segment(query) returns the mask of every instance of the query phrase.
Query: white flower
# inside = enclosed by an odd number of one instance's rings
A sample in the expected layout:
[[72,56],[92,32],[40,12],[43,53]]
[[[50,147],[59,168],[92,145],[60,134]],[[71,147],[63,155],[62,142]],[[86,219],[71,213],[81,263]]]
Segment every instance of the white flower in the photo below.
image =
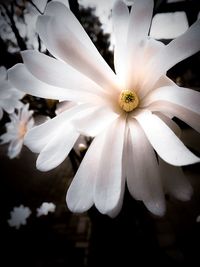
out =
[[29,104],[25,104],[27,105],[23,105],[20,109],[19,107],[16,112],[9,115],[10,118],[10,122],[6,123],[6,133],[0,136],[1,142],[1,144],[10,143],[8,147],[8,155],[10,159],[14,158],[20,154],[24,141],[24,137],[27,132],[32,128],[34,124],[34,120],[32,117],[33,111],[28,110],[29,108]]
[[50,57],[35,51],[26,51],[22,52],[24,63],[14,66],[9,72],[9,78],[16,87],[30,94],[41,97],[56,99],[60,101],[73,101],[79,104],[59,114],[51,120],[33,129],[27,134],[25,143],[34,152],[39,153],[36,165],[41,171],[47,171],[59,165],[66,157],[79,136],[76,130],[80,133],[95,137],[84,158],[69,188],[66,199],[69,209],[75,212],[83,212],[87,210],[94,204],[101,213],[113,216],[117,215],[121,208],[126,180],[131,195],[138,200],[142,200],[149,210],[158,215],[163,215],[165,211],[165,201],[156,152],[163,161],[175,166],[181,166],[200,162],[199,158],[190,152],[176,134],[177,125],[170,119],[174,116],[180,118],[196,130],[200,132],[200,93],[189,89],[177,87],[166,75],[167,70],[182,60],[197,52],[200,48],[200,22],[196,22],[188,31],[167,45],[149,38],[148,34],[153,10],[153,0],[135,0],[130,13],[124,2],[118,0],[114,6],[112,15],[115,41],[114,61],[115,71],[114,73],[100,55],[84,30],[70,10],[60,3],[52,2],[48,4],[44,15],[39,17],[37,23],[37,30],[46,47],[55,58]]
[[16,227],[16,229],[19,229],[21,225],[26,225],[26,219],[30,216],[31,212],[31,210],[27,207],[23,207],[25,206],[21,205],[18,207],[14,207],[13,211],[11,211],[10,216],[11,214],[11,218],[8,221],[9,226],[14,227]]
[[55,204],[46,202],[44,202],[37,210],[37,217],[39,217],[43,215],[47,215],[49,212],[53,212],[51,213],[55,212],[55,208],[56,208]]
[[21,99],[22,99],[25,94],[12,86],[7,79],[7,72],[5,68],[6,67],[0,67],[0,119],[2,119],[3,114],[3,110],[4,110],[8,113],[13,113],[15,108],[19,108],[22,106],[22,102],[18,101]]

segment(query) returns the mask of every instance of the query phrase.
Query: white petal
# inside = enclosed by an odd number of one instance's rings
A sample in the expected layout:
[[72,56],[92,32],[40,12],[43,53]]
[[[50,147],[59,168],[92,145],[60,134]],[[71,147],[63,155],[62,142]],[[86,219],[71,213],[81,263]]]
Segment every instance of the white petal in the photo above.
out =
[[8,155],[10,159],[12,159],[19,155],[21,151],[23,144],[23,139],[17,139],[19,140],[15,140],[10,143],[8,149]]
[[66,8],[62,3],[56,2],[51,2],[49,3],[48,3],[45,11],[45,15],[59,18],[60,22],[66,27],[73,30],[73,33],[79,41],[83,43],[95,56],[99,56],[99,52],[98,51],[94,45],[86,32],[82,26],[74,15],[69,8]]
[[0,121],[2,119],[3,115],[3,111],[1,107],[0,108]]
[[147,107],[149,105],[148,109],[152,110],[156,110],[165,111],[170,113],[184,121],[196,130],[200,132],[200,104],[199,106],[200,100],[200,93],[196,91],[189,89],[181,87],[175,86],[166,86],[157,89],[153,91],[145,98],[141,104],[143,107]]
[[125,72],[124,74],[125,68],[125,59],[127,40],[128,27],[129,17],[129,12],[128,8],[124,2],[118,0],[115,4],[112,11],[113,28],[115,40],[114,53],[114,62],[116,74],[117,73],[120,77],[123,82],[125,77],[124,78]]
[[138,60],[140,60],[140,56],[142,56],[144,47],[144,41],[148,36],[148,34],[151,22],[153,10],[153,0],[141,0],[139,1],[134,1],[133,5],[132,6],[130,16],[128,33],[127,48],[128,53],[127,54],[127,88],[135,88],[134,77],[135,79],[134,74],[136,67],[137,69]]
[[104,89],[113,92],[111,91],[119,90],[116,84],[116,78],[114,73],[100,55],[94,55],[92,51],[85,46],[74,33],[73,29],[66,25],[63,25],[59,18],[54,17],[38,16],[37,27],[41,38],[45,44],[47,48],[55,57],[64,61],[91,79]]
[[101,107],[96,107],[91,109],[89,113],[85,114],[84,114],[77,119],[72,120],[72,123],[79,133],[93,137],[97,135],[109,125],[118,117],[119,117],[119,114],[113,112],[109,107],[103,106]]
[[191,185],[188,180],[184,174],[182,169],[179,167],[175,167],[164,162],[163,160],[159,159],[159,164],[162,180],[167,193],[169,193],[176,198],[180,200],[185,201],[190,200],[191,196],[192,196],[193,190]]
[[167,123],[167,125],[180,139],[181,135],[181,130],[179,126],[170,118],[160,112],[156,112],[153,114],[157,114],[155,115],[158,116],[166,125]]
[[0,81],[6,80],[7,76],[7,71],[5,67],[3,66],[1,66],[0,69]]
[[99,163],[94,192],[94,199],[95,205],[100,212],[104,214],[112,214],[112,211],[117,209],[118,205],[121,205],[121,195],[124,190],[124,185],[125,181],[122,178],[122,157],[124,141],[125,127],[125,122],[124,118],[120,118],[112,124],[104,133],[106,136],[104,144],[102,144],[102,149],[101,158]]
[[200,50],[200,20],[199,20],[193,24],[185,33],[172,41],[161,50],[160,52],[150,64],[149,68],[149,72],[147,73],[146,78],[144,82],[143,89],[144,91],[148,91],[152,88],[156,81],[172,67],[178,63],[179,62],[189,57],[194,54]]
[[40,171],[48,171],[56,167],[63,162],[68,155],[69,153],[79,136],[79,135],[75,130],[74,128],[69,125],[65,126],[60,127],[59,131],[56,132],[54,136],[51,140],[44,148],[39,155],[37,159],[36,166]]
[[155,214],[162,216],[165,211],[165,201],[161,183],[159,169],[157,160],[153,149],[146,137],[143,131],[139,125],[135,120],[129,120],[129,127],[130,131],[129,140],[127,148],[127,182],[128,188],[133,197],[139,200],[142,200],[149,210]]
[[11,82],[17,89],[32,95],[45,98],[59,100],[69,100],[79,102],[83,101],[84,102],[91,102],[98,101],[98,96],[90,94],[86,92],[76,91],[64,88],[52,86],[45,83],[41,81],[36,78],[28,71],[24,65],[20,63],[9,69],[8,73],[9,79]]
[[143,114],[138,115],[136,118],[142,127],[145,133],[151,144],[154,148],[160,157],[168,163],[176,166],[180,166],[187,165],[199,162],[200,159],[189,151],[180,140],[166,124],[160,119],[155,115],[148,112],[143,112]]
[[93,204],[93,197],[94,187],[98,169],[100,159],[101,155],[101,152],[105,137],[105,135],[100,135],[94,139],[84,157],[74,178],[68,190],[66,197],[66,201],[69,209],[74,212],[83,212],[89,209]]
[[22,52],[21,52],[24,63],[29,71],[38,79],[44,82],[53,86],[75,90],[79,91],[83,90],[87,92],[101,95],[105,98],[106,94],[102,92],[102,88],[73,68],[66,64],[60,61],[33,50],[27,50]]
[[59,131],[61,132],[63,125],[67,126],[69,125],[69,121],[80,112],[83,112],[85,106],[87,105],[80,105],[78,106],[72,107],[72,108],[61,113],[57,116],[50,120],[49,120],[42,124],[31,129],[25,136],[24,144],[30,148],[33,152],[38,153],[48,144]]

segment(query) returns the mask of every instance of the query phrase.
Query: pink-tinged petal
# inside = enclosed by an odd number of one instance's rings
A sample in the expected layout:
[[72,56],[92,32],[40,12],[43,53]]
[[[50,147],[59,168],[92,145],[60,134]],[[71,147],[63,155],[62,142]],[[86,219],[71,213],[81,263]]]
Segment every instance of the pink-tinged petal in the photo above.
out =
[[124,189],[124,185],[125,181],[123,180],[122,173],[122,158],[124,141],[125,129],[125,118],[120,118],[110,126],[108,128],[104,133],[106,136],[104,143],[102,145],[102,149],[101,158],[99,163],[95,186],[94,191],[94,201],[95,205],[100,212],[104,214],[110,214],[117,209],[118,205],[121,205],[121,195]]
[[165,201],[161,183],[160,176],[157,159],[154,151],[143,131],[139,125],[136,120],[129,120],[129,134],[127,146],[127,163],[126,167],[127,173],[127,183],[129,191],[133,197],[139,200],[142,200],[149,210],[156,215],[160,216],[164,215],[165,209]]
[[148,36],[148,34],[151,22],[153,10],[153,0],[141,0],[139,1],[134,1],[131,10],[129,24],[128,32],[127,49],[127,84],[127,88],[135,88],[136,82],[136,74],[134,74],[137,67],[138,61],[140,61],[143,54],[143,51],[145,47],[145,43],[144,41]]
[[55,134],[54,136],[46,146],[42,150],[39,155],[36,162],[36,167],[41,171],[48,171],[53,169],[63,162],[68,155],[75,143],[79,136],[79,135],[75,129],[69,125],[63,125]]
[[27,50],[22,52],[21,52],[24,63],[27,68],[35,77],[43,82],[51,85],[57,87],[65,88],[77,91],[83,90],[87,92],[99,95],[106,98],[106,93],[102,91],[102,88],[82,74],[67,64],[53,58],[45,55],[37,51],[31,50]]
[[148,94],[142,102],[141,105],[144,107],[148,107],[148,109],[153,110],[168,112],[179,118],[184,121],[200,133],[200,104],[199,106],[200,100],[200,96],[199,92],[189,89],[181,87],[175,86],[166,86],[157,89]]
[[76,91],[64,88],[52,86],[45,83],[39,80],[32,75],[26,68],[24,64],[19,63],[10,69],[9,68],[8,74],[10,82],[19,90],[35,96],[40,97],[51,99],[60,100],[67,100],[79,102],[89,102],[93,103],[95,100],[95,104],[98,101],[102,101],[98,96],[82,91]]
[[91,109],[88,113],[84,114],[78,118],[73,120],[72,119],[72,123],[78,132],[85,135],[91,136],[93,137],[97,135],[110,125],[115,120],[119,117],[119,114],[113,112],[110,108],[105,106],[100,106],[102,107],[95,107]]
[[198,20],[183,34],[169,43],[170,44],[166,45],[149,65],[149,70],[147,73],[145,80],[144,79],[143,89],[146,93],[151,90],[153,86],[160,77],[165,74],[168,70],[179,62],[187,58],[196,53],[200,50],[200,20]]
[[114,36],[115,40],[114,53],[114,64],[117,75],[119,75],[121,81],[124,81],[125,77],[125,60],[127,49],[126,50],[127,40],[128,27],[129,19],[129,11],[127,5],[123,2],[118,0],[115,4],[112,11],[112,17]]
[[55,57],[64,61],[69,64],[74,68],[88,77],[104,89],[111,92],[115,91],[119,89],[116,82],[116,77],[114,73],[100,55],[96,56],[93,52],[84,45],[74,33],[74,30],[61,23],[58,18],[54,17],[39,16],[37,22],[37,28],[41,38],[45,44],[47,48]]
[[188,150],[184,144],[180,140],[166,124],[160,119],[155,115],[149,112],[145,112],[137,116],[136,118],[140,124],[144,131],[148,139],[155,150],[162,159],[168,163],[176,166],[180,166],[187,165],[195,163],[200,162],[200,159]]
[[88,210],[92,206],[94,202],[93,197],[94,189],[99,163],[101,157],[102,149],[106,136],[104,135],[98,135],[93,141],[87,151],[71,184],[68,190],[66,197],[66,201],[69,209],[73,212],[83,212]]
[[184,201],[190,200],[191,196],[192,196],[193,190],[191,185],[185,175],[181,167],[175,167],[166,163],[161,159],[159,157],[159,163],[160,171],[164,187],[165,187],[166,192],[178,199]]
[[45,15],[59,18],[60,23],[61,23],[67,28],[72,29],[73,33],[79,41],[91,51],[94,55],[95,56],[101,58],[101,62],[103,59],[100,55],[98,51],[88,35],[80,23],[75,16],[71,11],[71,10],[61,3],[57,2],[51,2],[49,3],[48,3],[45,11]]
[[57,116],[50,120],[48,120],[44,123],[40,125],[36,126],[29,131],[28,132],[25,136],[24,144],[29,147],[30,150],[36,153],[38,153],[53,139],[56,134],[57,136],[57,132],[61,132],[62,130],[63,125],[67,127],[69,125],[69,121],[75,116],[81,112],[83,112],[87,105],[81,105],[73,107],[72,108],[61,113]]

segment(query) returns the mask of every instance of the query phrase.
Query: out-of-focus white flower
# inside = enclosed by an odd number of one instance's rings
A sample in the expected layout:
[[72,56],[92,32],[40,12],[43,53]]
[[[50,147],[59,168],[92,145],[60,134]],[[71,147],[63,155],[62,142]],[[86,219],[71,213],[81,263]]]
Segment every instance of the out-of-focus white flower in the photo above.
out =
[[200,223],[200,215],[198,215],[196,219],[196,222],[199,223]]
[[[84,158],[69,188],[66,199],[69,209],[75,212],[83,212],[87,210],[94,204],[101,213],[116,216],[121,209],[126,181],[131,195],[138,200],[142,200],[148,209],[156,215],[163,215],[165,211],[165,202],[162,182],[160,177],[159,160],[156,156],[155,151],[160,158],[169,164],[175,166],[181,166],[196,163],[200,161],[183,143],[176,134],[177,126],[171,118],[175,116],[186,122],[196,130],[200,132],[200,93],[186,88],[180,88],[166,76],[166,71],[182,60],[197,52],[200,48],[200,21],[194,23],[185,33],[166,45],[152,39],[148,36],[153,10],[153,0],[134,0],[131,13],[123,1],[116,1],[112,11],[113,29],[115,40],[114,61],[115,73],[106,63],[97,50],[80,24],[70,10],[60,3],[52,2],[48,4],[44,15],[38,17],[37,30],[46,47],[55,58],[49,57],[36,51],[26,51],[22,52],[24,64],[18,64],[9,70],[9,79],[16,87],[28,93],[36,96],[64,101],[73,101],[78,104],[62,112],[49,121],[31,130],[26,136],[25,144],[34,152],[39,153],[36,165],[41,171],[47,171],[59,165],[66,157],[79,136],[79,133],[95,137]],[[191,190],[190,185],[187,190]]]
[[51,213],[55,212],[56,207],[57,206],[53,203],[44,202],[38,209],[37,207],[37,217],[39,217],[43,215],[47,215],[50,211]]
[[7,71],[5,67],[0,67],[0,119],[2,118],[3,114],[3,110],[5,110],[8,114],[13,113],[15,108],[20,108],[23,104],[19,100],[23,98],[25,94],[12,86],[7,79]]
[[19,229],[21,225],[26,225],[27,222],[26,221],[29,216],[30,216],[31,212],[31,210],[27,207],[23,207],[25,206],[21,205],[18,207],[14,207],[13,211],[11,211],[10,215],[11,217],[8,221],[9,226],[14,227],[16,227],[16,229]]
[[25,134],[32,128],[34,124],[34,120],[32,116],[33,112],[33,111],[29,110],[29,104],[25,104],[27,105],[23,105],[20,109],[19,107],[16,112],[9,115],[10,119],[10,122],[6,123],[6,133],[0,136],[1,142],[1,144],[10,143],[8,147],[8,155],[10,159],[14,158],[20,154],[23,145],[24,139]]

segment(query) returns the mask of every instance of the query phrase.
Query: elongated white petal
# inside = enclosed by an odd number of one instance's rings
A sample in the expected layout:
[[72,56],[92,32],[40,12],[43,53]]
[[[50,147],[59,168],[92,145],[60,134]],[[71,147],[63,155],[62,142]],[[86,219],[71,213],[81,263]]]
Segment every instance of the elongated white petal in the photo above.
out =
[[129,120],[129,127],[130,131],[129,140],[127,148],[127,182],[128,188],[133,197],[139,200],[142,200],[149,210],[153,213],[160,216],[164,214],[165,210],[165,201],[161,183],[159,169],[157,160],[153,149],[146,137],[143,131],[139,125],[136,120]]
[[69,125],[65,126],[60,127],[59,131],[56,132],[54,136],[50,141],[42,150],[39,155],[37,159],[36,166],[40,171],[48,171],[56,167],[63,162],[66,157],[67,157],[69,153],[79,136],[79,135],[75,129]]
[[116,84],[116,78],[114,73],[108,66],[106,62],[102,60],[100,56],[94,56],[93,52],[84,45],[77,37],[74,33],[72,29],[61,23],[58,18],[53,17],[39,16],[37,22],[37,28],[41,38],[45,44],[47,48],[55,57],[60,59],[71,65],[71,66],[90,78],[91,79],[104,89],[112,92],[116,90],[119,90]]
[[191,196],[192,196],[193,190],[191,185],[188,180],[184,174],[182,169],[179,167],[175,167],[166,163],[161,159],[159,157],[159,163],[160,171],[162,179],[166,192],[178,199],[184,201],[190,200]]
[[137,116],[136,118],[142,127],[145,133],[151,144],[162,159],[168,163],[176,166],[180,166],[187,165],[199,162],[200,159],[189,151],[180,140],[166,124],[160,119],[155,115],[154,115],[149,112],[145,112]]
[[111,214],[113,210],[116,210],[117,206],[122,203],[120,201],[121,197],[121,193],[124,189],[124,185],[125,181],[122,178],[122,157],[124,141],[125,127],[125,122],[124,118],[120,118],[112,124],[106,131],[106,137],[103,145],[101,158],[99,164],[94,192],[94,199],[95,205],[100,212],[104,214]]
[[172,119],[160,112],[155,112],[154,114],[156,114],[156,116],[157,116],[171,129],[180,139],[181,135],[181,130],[180,128]]
[[24,65],[20,63],[9,69],[8,74],[9,79],[12,84],[18,89],[29,94],[39,97],[58,100],[67,100],[79,102],[92,102],[96,101],[101,101],[101,99],[97,96],[86,92],[76,91],[64,88],[52,86],[45,83],[41,81],[36,78],[28,71]]
[[129,18],[129,12],[128,8],[124,2],[118,0],[115,4],[112,11],[112,18],[114,34],[115,39],[114,54],[114,60],[115,70],[121,79],[121,81],[124,81],[125,77],[125,60],[127,49],[126,51],[127,39],[128,28]]
[[[84,44],[95,56],[101,57],[98,51],[91,40],[86,32],[80,23],[71,11],[71,10],[59,2],[52,2],[48,3],[45,11],[45,15],[59,18],[59,20],[64,26],[73,30],[73,33],[80,42]],[[103,57],[101,60],[103,61]]]
[[100,159],[102,155],[102,147],[105,140],[105,135],[100,135],[94,139],[84,157],[74,178],[68,190],[66,197],[66,201],[69,209],[73,212],[83,212],[87,210],[92,206],[94,202],[93,197],[95,183],[99,164]]
[[152,89],[153,86],[160,77],[164,74],[172,67],[179,62],[189,57],[194,54],[200,50],[200,20],[196,22],[183,34],[169,43],[169,44],[165,46],[150,64],[149,66],[149,70],[146,76],[146,78],[144,82],[143,89],[146,93],[147,92]]
[[53,139],[56,134],[57,136],[57,132],[62,132],[62,129],[63,125],[67,127],[69,123],[70,120],[80,112],[83,112],[87,105],[79,105],[65,111],[61,113],[57,116],[52,119],[47,121],[44,123],[33,128],[25,135],[25,139],[24,144],[30,148],[33,152],[38,153]]
[[10,159],[12,159],[16,157],[21,151],[23,144],[23,139],[18,139],[20,140],[16,139],[18,140],[14,140],[9,144],[8,151],[8,155]]
[[128,32],[127,49],[128,53],[127,54],[127,87],[128,89],[133,88],[135,88],[136,79],[135,70],[137,67],[138,61],[142,58],[139,58],[143,55],[144,45],[145,45],[144,40],[147,38],[151,22],[153,10],[153,0],[142,0],[138,1],[134,1],[131,10],[129,24]]
[[90,93],[97,94],[103,97],[106,97],[106,94],[102,92],[102,88],[82,74],[67,64],[53,58],[45,55],[37,51],[31,50],[27,50],[22,52],[21,52],[24,63],[28,70],[38,79],[44,82],[53,86],[70,89],[77,91],[83,90]]
[[96,107],[92,109],[89,113],[82,116],[81,116],[77,119],[72,120],[72,123],[77,130],[78,131],[82,134],[94,137],[106,128],[116,119],[120,116],[116,113],[112,111],[109,107],[103,106],[101,107]]
[[142,103],[142,107],[147,107],[151,110],[157,110],[169,112],[175,116],[179,118],[184,121],[196,130],[200,132],[200,96],[199,92],[189,89],[176,86],[166,86],[157,89],[153,91],[146,97]]

